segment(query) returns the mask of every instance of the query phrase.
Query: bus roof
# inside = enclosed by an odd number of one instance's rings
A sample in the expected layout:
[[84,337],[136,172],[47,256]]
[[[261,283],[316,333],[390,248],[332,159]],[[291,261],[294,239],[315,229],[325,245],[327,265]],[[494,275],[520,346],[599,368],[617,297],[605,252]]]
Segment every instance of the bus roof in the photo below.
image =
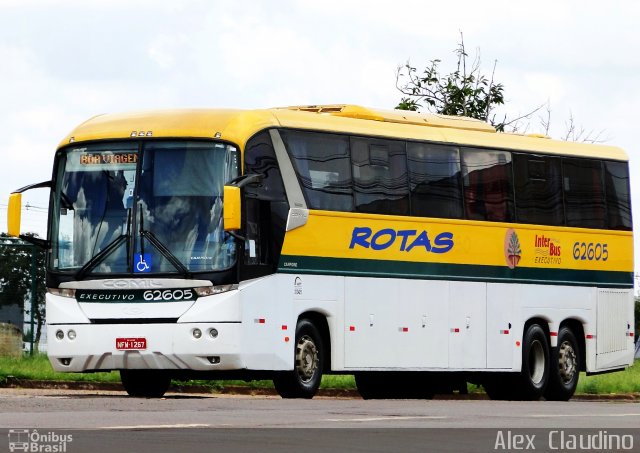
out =
[[142,137],[167,138],[187,137],[194,138],[215,138],[232,142],[244,147],[248,139],[258,131],[271,127],[281,127],[414,140],[423,140],[489,148],[517,150],[551,154],[599,158],[626,161],[629,157],[618,147],[561,141],[535,135],[499,133],[489,124],[476,119],[396,110],[371,109],[352,105],[334,104],[330,105],[297,106],[256,110],[216,109],[196,109],[162,110],[100,115],[92,118],[78,126],[60,143],[59,148],[72,143],[92,140],[123,139]]

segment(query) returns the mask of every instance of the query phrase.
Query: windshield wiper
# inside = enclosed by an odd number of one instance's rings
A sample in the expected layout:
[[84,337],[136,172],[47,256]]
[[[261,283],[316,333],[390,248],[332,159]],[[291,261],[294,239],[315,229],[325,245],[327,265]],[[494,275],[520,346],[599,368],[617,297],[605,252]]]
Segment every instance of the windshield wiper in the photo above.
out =
[[126,234],[122,234],[117,237],[98,253],[91,258],[76,274],[74,278],[78,280],[82,279],[92,270],[101,263],[117,249],[118,249],[123,242],[130,238],[131,212],[131,208],[128,211]]
[[[140,217],[139,228],[139,233],[142,239],[146,239],[186,278],[190,278],[193,276],[190,272],[176,256],[150,231],[144,229],[143,214],[143,210],[141,204],[140,204],[138,209]],[[141,253],[144,257],[144,249],[143,240],[141,240]]]

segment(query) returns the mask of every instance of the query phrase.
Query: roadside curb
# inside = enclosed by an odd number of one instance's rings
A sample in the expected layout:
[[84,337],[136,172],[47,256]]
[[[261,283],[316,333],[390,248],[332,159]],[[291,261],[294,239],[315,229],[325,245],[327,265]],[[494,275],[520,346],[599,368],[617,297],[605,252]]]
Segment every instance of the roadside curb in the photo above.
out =
[[[13,376],[7,376],[0,384],[0,388],[48,389],[63,390],[114,391],[124,391],[123,386],[119,383],[76,381],[33,380],[17,378]],[[181,385],[171,387],[168,392],[177,393],[240,395],[253,396],[278,396],[274,388],[257,388],[249,386],[227,386],[217,389],[200,385]],[[575,394],[571,400],[584,401],[635,401],[640,402],[640,393],[632,393],[628,394]],[[354,389],[320,389],[316,396],[325,397],[359,399],[361,395]],[[472,393],[468,394],[447,394],[435,395],[434,400],[485,400],[489,398],[483,393]]]
[[[7,376],[0,384],[0,388],[47,389],[59,390],[124,391],[123,386],[119,383],[80,381],[33,380],[17,378],[13,376]],[[269,388],[259,388],[248,386],[227,386],[220,388],[212,388],[207,386],[197,385],[182,385],[176,386],[172,385],[168,391],[171,393],[220,394],[258,396],[277,396],[275,389]],[[329,397],[360,398],[356,389],[320,389],[317,394],[318,396]]]

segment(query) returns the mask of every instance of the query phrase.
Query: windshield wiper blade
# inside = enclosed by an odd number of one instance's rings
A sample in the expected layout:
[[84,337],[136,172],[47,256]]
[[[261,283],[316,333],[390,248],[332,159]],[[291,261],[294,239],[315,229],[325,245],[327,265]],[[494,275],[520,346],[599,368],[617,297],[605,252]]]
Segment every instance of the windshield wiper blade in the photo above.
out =
[[92,257],[76,274],[74,278],[80,280],[84,278],[87,274],[103,261],[112,253],[119,248],[122,243],[131,238],[130,232],[131,218],[132,213],[130,208],[128,211],[126,234],[122,234],[112,241],[97,254]]
[[102,262],[112,253],[124,242],[128,239],[129,236],[125,234],[119,236],[112,241],[103,249],[89,260],[76,274],[74,278],[78,280],[83,279],[87,273],[94,269],[96,266]]
[[[143,212],[142,207],[139,208],[140,216],[140,224],[139,233],[141,237],[148,240],[171,264],[186,278],[191,278],[192,274],[176,256],[150,231],[144,229],[143,216]],[[141,251],[144,256],[143,243],[141,240]]]
[[145,238],[186,278],[191,278],[192,274],[190,272],[176,256],[158,240],[156,236],[150,231],[141,229],[140,232],[141,237]]

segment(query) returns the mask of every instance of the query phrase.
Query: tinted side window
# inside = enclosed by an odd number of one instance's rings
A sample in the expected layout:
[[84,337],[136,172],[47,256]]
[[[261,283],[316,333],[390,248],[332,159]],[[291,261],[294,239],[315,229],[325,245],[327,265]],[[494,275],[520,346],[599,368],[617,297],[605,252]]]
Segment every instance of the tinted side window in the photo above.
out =
[[291,157],[310,208],[314,209],[344,211],[353,211],[353,198],[351,184],[351,161],[349,153],[349,139],[343,136],[310,132],[288,131],[282,130],[281,135]]
[[470,149],[462,149],[462,159],[464,190],[464,200],[467,218],[473,220],[483,220],[509,222],[514,220],[513,192],[511,162],[511,153],[499,151],[489,151]]
[[610,229],[632,230],[632,223],[629,182],[629,175],[627,163],[617,162],[604,162],[604,174],[607,204],[608,214],[608,225]]
[[460,157],[458,147],[423,143],[407,143],[407,151],[411,196],[411,214],[417,216],[447,218],[462,218],[462,201]]
[[560,158],[514,154],[514,172],[517,221],[523,223],[550,225],[564,225],[564,213],[562,193]]
[[354,184],[355,210],[359,212],[398,215],[409,215],[407,171],[406,165],[405,142],[364,138],[351,138],[352,171]]
[[605,228],[607,221],[601,162],[587,159],[574,159],[566,158],[562,160],[563,172],[563,183],[565,206],[566,225],[575,227],[596,228]]

